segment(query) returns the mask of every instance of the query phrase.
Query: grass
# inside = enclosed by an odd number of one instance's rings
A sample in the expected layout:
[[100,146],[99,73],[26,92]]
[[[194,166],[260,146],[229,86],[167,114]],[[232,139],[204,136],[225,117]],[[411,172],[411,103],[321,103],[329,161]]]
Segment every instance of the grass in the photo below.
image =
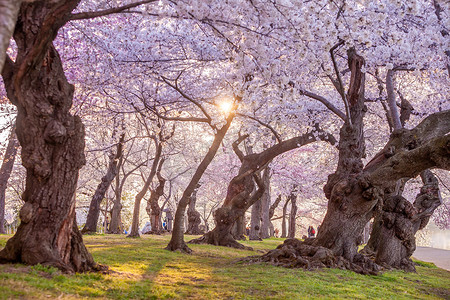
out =
[[[107,275],[91,273],[87,274],[66,275],[53,268],[42,266],[0,265],[0,299],[83,299],[88,298],[111,299],[302,299],[307,298],[340,299],[344,298],[361,299],[450,299],[450,272],[437,268],[432,263],[418,262],[417,273],[406,273],[398,271],[386,272],[378,276],[364,276],[348,271],[330,269],[307,271],[300,269],[287,269],[264,264],[249,265],[237,261],[242,257],[259,254],[263,251],[275,248],[283,240],[279,239],[270,239],[263,241],[243,242],[249,246],[254,247],[256,251],[248,251],[205,245],[189,245],[195,252],[189,255],[163,250],[169,240],[169,236],[144,236],[139,239],[130,239],[123,236],[105,235],[83,237],[87,246],[97,262],[108,265],[115,272]],[[0,237],[0,246],[4,246],[10,236],[4,235]],[[186,240],[192,238],[187,235]]]

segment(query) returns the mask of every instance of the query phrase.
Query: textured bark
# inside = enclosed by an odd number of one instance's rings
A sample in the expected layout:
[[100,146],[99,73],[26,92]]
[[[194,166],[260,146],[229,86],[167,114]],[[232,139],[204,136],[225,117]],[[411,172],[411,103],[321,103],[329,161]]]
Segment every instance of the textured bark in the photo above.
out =
[[[329,175],[327,183],[324,188],[325,195],[329,199],[327,212],[316,239],[307,238],[303,243],[293,238],[286,240],[284,244],[259,259],[265,261],[269,260],[280,265],[304,267],[308,268],[317,266],[344,267],[362,273],[373,273],[377,271],[375,264],[361,256],[357,254],[357,241],[365,225],[372,216],[372,211],[380,197],[377,189],[365,189],[364,182],[360,178],[363,172],[363,165],[362,160],[365,156],[365,150],[363,130],[364,102],[364,74],[360,71],[364,63],[364,59],[351,50],[348,53],[348,61],[351,72],[351,79],[347,96],[349,108],[349,119],[345,122],[340,131],[338,166],[334,174]],[[360,197],[364,191],[364,197]]]
[[296,223],[297,205],[296,203],[297,197],[296,191],[292,191],[290,195],[291,208],[289,221],[289,225],[288,238],[295,238],[296,228]]
[[19,145],[17,139],[15,131],[15,126],[13,126],[8,140],[8,144],[6,150],[0,170],[0,234],[6,234],[4,225],[5,221],[5,215],[6,197],[5,199],[6,193],[7,183],[10,177],[11,173],[13,169],[15,159]]
[[[334,144],[335,140],[334,137],[321,130],[320,128],[316,127],[316,131],[305,134],[279,143],[271,147],[260,153],[251,154],[244,156],[241,151],[236,151],[242,162],[238,175],[233,178],[229,184],[226,198],[222,207],[216,210],[214,215],[216,223],[216,227],[201,238],[190,241],[190,243],[202,243],[239,248],[243,249],[248,248],[237,242],[232,236],[231,231],[233,224],[240,216],[244,215],[248,208],[256,202],[261,196],[265,188],[263,182],[254,174],[266,166],[272,159],[281,154],[304,145],[320,140],[327,141]],[[259,189],[251,196],[254,189],[254,178],[258,185]]]
[[0,24],[3,24],[0,27],[0,71],[2,71],[6,56],[6,51],[9,45],[10,40],[13,34],[13,32],[16,22],[20,6],[22,1],[20,0],[0,0]]
[[[114,193],[115,195],[113,205],[111,211],[111,220],[108,233],[113,234],[120,234],[123,232],[121,216],[121,212],[122,206],[121,201],[123,184],[121,184],[119,173],[115,176],[115,186]],[[120,169],[123,163],[123,156],[120,156],[118,163],[117,168]],[[124,182],[126,178],[123,178]]]
[[81,231],[84,234],[92,233],[96,233],[97,229],[97,225],[100,211],[100,205],[104,198],[107,191],[118,172],[119,165],[119,161],[123,154],[123,147],[125,135],[123,132],[117,145],[116,154],[111,154],[106,174],[102,178],[91,200],[85,226]]
[[154,138],[155,143],[156,147],[156,151],[152,166],[150,173],[145,182],[143,187],[140,192],[136,195],[134,205],[133,215],[131,229],[130,234],[126,237],[140,237],[139,230],[139,226],[140,206],[141,202],[148,190],[153,179],[157,171],[157,167],[158,167],[162,151],[162,142],[157,142],[157,138]]
[[275,232],[274,231],[274,227],[271,221],[272,217],[273,218],[275,211],[275,210],[278,206],[281,201],[282,198],[281,195],[278,195],[277,199],[274,202],[270,207],[269,212],[269,218],[270,222],[269,226],[270,230],[270,237],[273,237]]
[[262,179],[266,188],[261,198],[261,223],[260,236],[262,239],[266,239],[270,237],[270,224],[271,226],[270,219],[270,169],[268,166],[265,171]]
[[251,219],[249,235],[249,240],[262,240],[260,236],[261,222],[261,199],[260,197],[251,207]]
[[[394,131],[385,147],[363,169],[361,160],[364,155],[364,139],[362,134],[363,92],[361,90],[358,103],[353,103],[350,108],[353,127],[347,123],[342,127],[339,148],[339,159],[337,171],[330,176],[324,190],[329,201],[327,212],[316,239],[307,239],[303,242],[291,238],[276,249],[259,258],[251,258],[251,261],[269,261],[276,264],[293,267],[336,267],[349,269],[362,274],[376,274],[381,267],[367,257],[357,252],[358,240],[365,226],[377,209],[381,209],[384,195],[394,192],[397,180],[414,177],[424,170],[435,167],[450,170],[450,124],[450,110],[430,115],[414,128],[410,130],[402,129]],[[398,267],[397,261],[401,261],[400,265],[408,265],[404,259],[411,251],[410,226],[406,220],[417,218],[413,208],[399,196],[387,202],[386,212],[398,211],[406,217],[399,218],[400,230],[395,231],[396,239],[382,239],[388,244],[379,245],[378,249],[391,249],[399,252],[382,252],[386,255],[377,254],[377,261],[389,267]],[[351,72],[362,66],[362,58],[355,55],[349,59]],[[392,219],[397,220],[397,216],[388,215],[388,218],[379,229],[380,236],[384,235],[384,224],[390,224]],[[399,234],[404,240],[406,245],[401,245],[397,239]],[[436,197],[427,195],[425,199]],[[430,217],[428,212],[423,215]],[[418,220],[418,225],[423,222]]]
[[402,269],[406,271],[415,271],[414,263],[412,262],[411,257],[416,248],[415,235],[418,230],[422,229],[427,225],[432,214],[442,203],[439,191],[439,187],[437,178],[428,169],[420,174],[424,185],[423,185],[413,204],[407,201],[406,199],[399,195],[392,196],[385,199],[382,210],[375,219],[375,226],[369,242],[363,251],[375,258],[375,262],[387,268],[392,268]]
[[147,204],[146,210],[150,218],[151,229],[150,234],[161,234],[163,229],[162,227],[161,220],[162,212],[158,202],[161,196],[163,196],[166,179],[161,175],[161,169],[165,159],[161,159],[159,164],[158,169],[156,174],[158,179],[158,184],[156,188],[151,190],[151,194]]
[[85,163],[84,150],[84,127],[79,118],[70,114],[74,87],[68,83],[63,71],[60,57],[52,44],[59,28],[65,24],[71,11],[76,7],[79,1],[60,1],[40,2],[22,5],[14,35],[18,48],[18,52],[12,76],[3,76],[8,92],[8,97],[11,93],[15,96],[11,100],[17,107],[17,137],[22,147],[21,158],[27,172],[25,192],[23,194],[24,205],[19,212],[21,223],[16,233],[7,243],[5,247],[0,253],[0,262],[18,262],[28,264],[40,264],[54,266],[67,272],[82,272],[100,269],[86,249],[75,221],[75,192],[79,169]]
[[192,251],[187,245],[184,240],[183,224],[186,208],[189,203],[191,195],[198,184],[203,174],[213,159],[223,140],[235,116],[234,112],[231,112],[226,120],[226,124],[219,129],[217,131],[211,146],[196,170],[191,180],[186,188],[178,205],[175,215],[174,226],[171,240],[165,249],[172,251],[178,250],[187,253],[191,253]]
[[281,238],[287,238],[287,227],[286,223],[287,209],[288,203],[289,205],[290,198],[288,197],[283,207],[282,220],[282,225]]
[[191,195],[190,199],[189,206],[187,213],[188,226],[187,227],[186,234],[197,235],[203,234],[205,233],[201,230],[200,230],[199,226],[201,223],[201,217],[199,212],[195,209],[197,197],[197,192],[200,187],[200,185],[198,185]]
[[245,215],[241,215],[236,221],[232,228],[231,234],[235,240],[241,240],[245,241],[246,239],[246,232]]

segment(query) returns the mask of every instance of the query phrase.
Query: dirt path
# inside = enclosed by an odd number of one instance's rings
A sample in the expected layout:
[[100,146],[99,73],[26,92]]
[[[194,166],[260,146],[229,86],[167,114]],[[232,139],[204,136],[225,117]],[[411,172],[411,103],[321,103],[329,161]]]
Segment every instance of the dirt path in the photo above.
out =
[[433,263],[437,266],[439,267],[450,271],[450,250],[446,250],[434,248],[426,247],[417,247],[416,250],[412,256],[417,259],[420,260]]

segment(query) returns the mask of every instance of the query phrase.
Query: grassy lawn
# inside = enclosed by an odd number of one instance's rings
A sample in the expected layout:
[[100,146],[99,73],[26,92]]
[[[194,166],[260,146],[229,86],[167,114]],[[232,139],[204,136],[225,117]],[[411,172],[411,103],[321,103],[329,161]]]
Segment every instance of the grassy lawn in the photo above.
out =
[[[417,273],[386,272],[378,276],[364,276],[347,271],[331,269],[308,271],[297,269],[287,269],[264,264],[248,265],[236,261],[241,257],[260,254],[262,250],[272,249],[281,243],[282,239],[271,239],[260,242],[244,242],[257,251],[247,251],[204,245],[189,245],[195,252],[189,255],[163,250],[169,240],[169,236],[144,236],[139,239],[130,239],[123,236],[84,236],[86,244],[97,262],[108,265],[114,272],[108,275],[96,274],[87,274],[65,275],[54,269],[41,266],[0,265],[0,299],[16,298],[25,299],[72,299],[95,298],[120,299],[298,299],[306,298],[397,299],[450,299],[450,272],[437,268],[433,264],[418,262]],[[4,246],[10,235],[1,235],[0,246]],[[193,237],[186,236],[186,241]]]

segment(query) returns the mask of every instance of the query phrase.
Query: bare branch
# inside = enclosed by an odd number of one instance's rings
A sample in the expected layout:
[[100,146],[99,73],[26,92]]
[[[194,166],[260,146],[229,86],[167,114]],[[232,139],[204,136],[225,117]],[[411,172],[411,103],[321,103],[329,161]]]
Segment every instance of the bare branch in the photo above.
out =
[[142,0],[144,1],[140,1],[132,3],[122,6],[114,8],[98,11],[89,12],[85,12],[73,14],[70,16],[70,20],[79,20],[90,19],[107,15],[120,13],[128,9],[136,7],[145,4],[155,2],[157,2],[157,0]]
[[256,118],[245,114],[240,113],[236,113],[236,115],[243,117],[245,117],[255,121],[267,128],[273,133],[278,142],[281,142],[282,140],[280,136],[272,126],[268,124],[263,122]]
[[323,97],[321,96],[305,90],[300,90],[300,92],[301,94],[311,98],[319,101],[322,103],[330,110],[343,120],[346,121],[346,116],[342,111],[337,108],[329,101]]
[[239,132],[239,136],[237,140],[232,143],[232,147],[234,151],[238,157],[241,161],[242,162],[244,158],[245,155],[243,153],[239,148],[239,144],[247,138],[248,138],[249,135],[248,134],[242,135],[241,136]]
[[211,124],[212,119],[207,112],[203,106],[198,102],[191,97],[189,96],[180,89],[177,84],[175,85],[171,83],[168,79],[163,76],[161,76],[162,80],[168,85],[178,92],[181,96],[191,102],[199,108],[208,120],[208,123],[213,127]]
[[349,106],[346,96],[342,80],[339,71],[336,60],[334,55],[334,51],[339,47],[345,43],[342,39],[340,42],[335,45],[330,49],[330,53],[334,69],[337,77],[338,83],[338,91],[345,105],[346,113],[347,116],[346,121],[347,119],[349,123],[351,126],[351,122]]
[[387,97],[389,108],[394,129],[395,130],[402,128],[402,126],[396,104],[393,79],[394,73],[394,71],[392,70],[388,70],[386,76],[386,83]]

